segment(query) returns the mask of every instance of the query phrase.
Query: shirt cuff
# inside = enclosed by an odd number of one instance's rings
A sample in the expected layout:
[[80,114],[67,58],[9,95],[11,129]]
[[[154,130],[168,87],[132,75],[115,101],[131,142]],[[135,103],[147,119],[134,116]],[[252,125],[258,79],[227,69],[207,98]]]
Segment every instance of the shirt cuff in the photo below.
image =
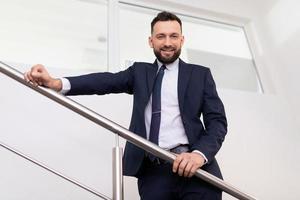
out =
[[197,150],[193,150],[192,152],[200,154],[204,159],[205,160],[204,163],[205,165],[208,161],[208,160],[205,155],[201,152]]
[[70,91],[71,87],[70,81],[66,78],[60,78],[60,79],[62,83],[62,88],[59,92],[59,93],[64,95],[68,92]]

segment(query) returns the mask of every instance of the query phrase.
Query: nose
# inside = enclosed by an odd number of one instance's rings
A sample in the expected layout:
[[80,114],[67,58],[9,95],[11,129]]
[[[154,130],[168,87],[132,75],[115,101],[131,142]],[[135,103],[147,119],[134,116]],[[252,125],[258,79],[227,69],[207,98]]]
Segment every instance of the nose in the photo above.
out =
[[169,36],[168,35],[165,39],[164,45],[167,46],[171,46],[171,40]]

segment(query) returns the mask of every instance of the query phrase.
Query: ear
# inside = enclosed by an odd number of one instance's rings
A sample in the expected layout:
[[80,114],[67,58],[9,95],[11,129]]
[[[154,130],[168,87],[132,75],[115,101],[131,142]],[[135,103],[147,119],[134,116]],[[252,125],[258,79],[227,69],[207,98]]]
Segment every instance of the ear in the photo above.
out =
[[148,41],[149,46],[152,48],[153,48],[152,36],[149,36]]
[[181,48],[183,46],[185,39],[183,35],[182,34],[181,41]]

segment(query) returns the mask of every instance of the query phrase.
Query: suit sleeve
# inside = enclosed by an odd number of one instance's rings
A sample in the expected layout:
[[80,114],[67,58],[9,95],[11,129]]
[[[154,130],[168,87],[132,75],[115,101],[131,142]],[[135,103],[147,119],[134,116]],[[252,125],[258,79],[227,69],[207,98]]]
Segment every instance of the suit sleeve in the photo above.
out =
[[207,158],[209,163],[214,158],[216,154],[219,150],[225,138],[227,131],[227,122],[224,107],[222,102],[217,93],[216,86],[212,76],[210,70],[207,70],[205,81],[203,99],[202,111],[205,128],[204,134],[202,134],[199,140],[194,147],[196,149],[203,153]]
[[112,93],[124,93],[133,94],[133,84],[134,80],[133,73],[133,67],[129,67],[129,68],[123,71],[116,73],[111,73],[107,72],[101,73],[94,73],[80,76],[72,77],[65,77],[70,81],[71,87],[70,91],[67,92],[66,95],[90,95],[95,94],[102,95]]

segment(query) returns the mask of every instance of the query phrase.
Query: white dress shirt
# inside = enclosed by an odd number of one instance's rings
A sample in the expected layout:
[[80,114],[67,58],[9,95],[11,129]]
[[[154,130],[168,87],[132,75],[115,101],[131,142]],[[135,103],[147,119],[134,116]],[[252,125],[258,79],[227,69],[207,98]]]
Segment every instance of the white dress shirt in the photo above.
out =
[[[166,69],[164,70],[164,74],[162,82],[161,93],[161,118],[159,135],[158,142],[160,147],[164,149],[171,149],[181,144],[188,144],[188,140],[184,129],[180,113],[178,101],[178,91],[177,86],[178,78],[179,58],[176,61],[170,64],[166,65]],[[152,94],[146,107],[145,112],[145,123],[146,127],[147,137],[149,139],[150,128],[152,112]],[[157,60],[159,66],[158,71],[162,64]]]
[[[167,150],[171,149],[182,144],[189,144],[188,140],[183,124],[181,117],[179,108],[178,93],[178,77],[179,63],[179,59],[170,64],[166,65],[166,69],[164,70],[164,74],[162,82],[161,95],[161,119],[159,135],[158,142],[160,147]],[[145,110],[145,123],[146,127],[147,137],[149,139],[150,128],[152,112],[152,94],[151,96]],[[206,157],[202,152],[197,150],[192,151],[198,153],[204,158],[206,164],[208,161]],[[158,66],[158,71],[163,64],[157,60]]]
[[71,87],[70,81],[68,79],[64,78],[60,78],[60,79],[62,82],[62,87],[61,91],[58,91],[60,92],[58,93],[65,94],[69,91],[70,91]]

